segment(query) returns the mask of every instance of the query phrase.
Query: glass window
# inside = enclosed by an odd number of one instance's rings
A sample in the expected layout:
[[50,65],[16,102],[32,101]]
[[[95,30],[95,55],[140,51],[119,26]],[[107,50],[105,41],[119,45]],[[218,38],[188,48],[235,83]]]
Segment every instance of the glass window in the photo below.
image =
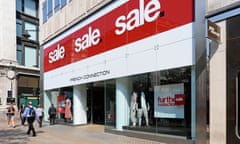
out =
[[55,0],[54,7],[54,9],[55,13],[59,11],[60,7],[60,0]]
[[37,34],[38,34],[37,30],[37,26],[34,24],[27,22],[25,22],[25,30],[30,36],[28,39],[32,40],[37,41]]
[[18,12],[22,12],[22,0],[16,0],[16,8]]
[[240,71],[237,76],[236,89],[237,90],[236,93],[236,115],[237,113],[236,118],[236,127],[237,131],[236,129],[237,132],[236,133],[238,138],[240,139],[240,90],[239,92],[240,88]]
[[27,66],[36,67],[37,65],[37,57],[38,59],[37,54],[37,49],[33,47],[25,46],[24,53],[24,62],[25,66]]
[[64,7],[66,5],[67,1],[68,0],[61,0],[61,7]]
[[109,80],[105,82],[105,94],[106,92],[105,101],[105,114],[106,112],[105,117],[105,123],[106,127],[110,128],[111,129],[115,128],[115,123],[116,119],[115,121],[116,115],[116,93],[115,95],[116,91],[115,80]]
[[18,44],[17,45],[17,60],[18,64],[23,65],[22,60],[22,45]]
[[18,37],[22,37],[22,20],[18,19],[15,21],[17,22],[16,26],[17,34]]
[[24,0],[24,13],[35,17],[37,16],[37,14],[36,1],[34,0]]
[[52,0],[48,0],[47,7],[48,7],[47,11],[48,15],[48,20],[53,14],[53,9]]
[[43,23],[47,21],[47,2],[45,0],[43,3],[43,9],[42,13],[43,17]]
[[[113,85],[106,85],[106,89],[105,93],[106,95],[105,124],[106,124],[105,128],[110,129],[114,129],[119,127],[116,126],[122,125],[122,129],[136,131],[157,133],[173,135],[191,137],[191,67],[183,67],[179,68],[143,74],[122,78],[115,80],[116,87]],[[119,112],[118,108],[124,108],[120,111],[125,114],[115,117],[115,107],[117,112]],[[115,105],[115,103],[120,103],[125,106],[117,105],[111,109],[111,104]],[[116,92],[112,92],[109,88],[113,88]],[[118,95],[117,91],[121,91],[118,93],[121,95]],[[127,105],[129,108],[125,109]],[[122,97],[117,99],[118,96]]]

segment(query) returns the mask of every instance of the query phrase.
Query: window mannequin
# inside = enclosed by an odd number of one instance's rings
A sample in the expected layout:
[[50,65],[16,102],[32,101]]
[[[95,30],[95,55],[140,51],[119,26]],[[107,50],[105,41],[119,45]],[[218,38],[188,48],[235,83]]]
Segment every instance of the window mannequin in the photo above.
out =
[[131,100],[130,115],[131,121],[133,126],[136,126],[137,120],[136,116],[137,106],[137,93],[135,92],[133,92]]
[[66,120],[72,120],[71,106],[71,101],[68,97],[66,100],[65,112],[65,116]]
[[138,97],[138,108],[137,112],[138,118],[138,125],[141,126],[142,124],[142,116],[144,116],[146,122],[146,126],[150,125],[149,124],[148,119],[148,112],[150,108],[149,104],[146,100],[146,97],[143,91],[141,91],[139,96]]

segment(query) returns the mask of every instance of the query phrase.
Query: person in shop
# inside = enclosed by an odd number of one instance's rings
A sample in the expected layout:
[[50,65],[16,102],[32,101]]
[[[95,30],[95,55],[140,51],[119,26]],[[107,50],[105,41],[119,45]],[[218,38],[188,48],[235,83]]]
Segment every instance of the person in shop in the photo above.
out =
[[53,103],[52,105],[51,103],[51,107],[49,107],[48,112],[49,118],[50,122],[49,120],[50,124],[50,125],[54,125],[55,124],[56,114],[56,109]]

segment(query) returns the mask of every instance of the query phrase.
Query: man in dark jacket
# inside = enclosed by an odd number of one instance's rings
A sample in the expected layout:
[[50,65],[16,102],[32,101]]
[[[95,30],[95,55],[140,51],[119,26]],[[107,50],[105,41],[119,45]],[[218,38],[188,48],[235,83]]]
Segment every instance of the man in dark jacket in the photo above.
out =
[[56,107],[55,109],[54,104],[51,104],[51,106],[48,110],[49,117],[50,123],[50,125],[54,125],[55,124],[56,114]]

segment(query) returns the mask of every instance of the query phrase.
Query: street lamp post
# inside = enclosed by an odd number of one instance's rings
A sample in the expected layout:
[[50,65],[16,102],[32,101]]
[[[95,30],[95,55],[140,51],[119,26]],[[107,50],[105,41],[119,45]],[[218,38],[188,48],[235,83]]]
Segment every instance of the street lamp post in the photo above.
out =
[[10,81],[11,82],[10,86],[10,90],[8,90],[7,103],[7,104],[14,103],[15,103],[15,98],[11,95],[13,95],[13,81],[16,77],[16,72],[15,72],[13,67],[9,67],[8,71],[7,72],[7,77]]

